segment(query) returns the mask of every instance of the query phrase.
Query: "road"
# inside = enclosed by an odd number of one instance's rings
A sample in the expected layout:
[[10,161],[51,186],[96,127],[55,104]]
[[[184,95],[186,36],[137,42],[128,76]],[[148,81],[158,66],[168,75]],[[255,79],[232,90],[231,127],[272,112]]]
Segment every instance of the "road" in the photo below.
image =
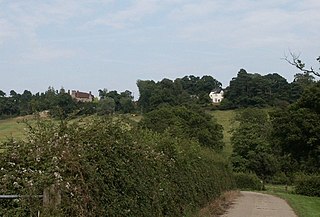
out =
[[237,198],[233,204],[222,217],[297,217],[297,215],[293,212],[292,208],[288,205],[286,201],[277,197],[270,195],[259,193],[253,192],[241,191],[241,196]]

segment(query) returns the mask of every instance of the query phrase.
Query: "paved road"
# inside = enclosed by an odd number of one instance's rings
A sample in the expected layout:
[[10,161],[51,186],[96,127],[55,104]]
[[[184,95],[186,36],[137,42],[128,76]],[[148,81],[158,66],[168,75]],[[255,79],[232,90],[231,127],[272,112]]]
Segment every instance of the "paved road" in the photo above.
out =
[[241,196],[236,199],[234,203],[227,211],[222,217],[298,217],[293,211],[289,205],[284,200],[274,196],[270,195],[252,192],[241,191]]

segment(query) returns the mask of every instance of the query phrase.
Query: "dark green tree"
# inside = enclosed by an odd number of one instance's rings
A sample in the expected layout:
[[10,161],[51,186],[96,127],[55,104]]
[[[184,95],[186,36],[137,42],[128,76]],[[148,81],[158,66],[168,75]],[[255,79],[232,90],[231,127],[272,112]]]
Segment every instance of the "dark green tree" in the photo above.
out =
[[287,105],[292,102],[298,98],[293,99],[290,97],[294,94],[290,93],[292,89],[290,84],[283,77],[276,73],[270,74],[263,76],[257,73],[253,74],[247,72],[243,68],[238,72],[237,76],[230,81],[230,85],[226,89],[224,97],[225,97],[222,103],[222,107],[227,108],[235,108],[258,107],[276,106],[283,105]]
[[166,78],[158,82],[150,81],[145,81],[139,80],[137,83],[139,89],[140,95],[138,102],[140,109],[144,112],[152,111],[160,106],[167,105],[171,106],[186,105],[195,104],[207,106],[210,102],[209,93],[214,89],[221,88],[222,84],[211,76],[196,77],[192,75],[181,78],[178,78],[173,81]]
[[291,159],[299,163],[300,169],[309,172],[319,172],[320,164],[320,111],[320,84],[319,82],[307,88],[300,99],[293,105],[286,109],[277,111],[272,113],[272,119],[273,131],[272,135],[274,148],[281,150],[282,154],[291,156]]
[[145,114],[140,124],[143,128],[147,128],[160,133],[169,132],[173,137],[188,138],[193,139],[199,142],[202,146],[212,148],[218,151],[222,151],[223,145],[222,139],[223,137],[222,130],[222,126],[218,124],[214,118],[206,113],[199,110],[194,110],[183,107],[178,106],[174,107],[164,106]]
[[97,114],[100,115],[106,115],[113,114],[115,112],[116,104],[114,99],[109,97],[107,97],[105,98],[100,100],[97,105]]
[[233,153],[231,159],[233,166],[235,171],[240,172],[252,172],[256,173],[259,177],[265,180],[270,179],[273,175],[277,173],[279,169],[279,163],[276,156],[273,152],[270,143],[271,124],[270,123],[267,112],[260,109],[254,108],[248,108],[238,112],[235,119],[239,124],[237,128],[233,130],[231,140],[233,147]]

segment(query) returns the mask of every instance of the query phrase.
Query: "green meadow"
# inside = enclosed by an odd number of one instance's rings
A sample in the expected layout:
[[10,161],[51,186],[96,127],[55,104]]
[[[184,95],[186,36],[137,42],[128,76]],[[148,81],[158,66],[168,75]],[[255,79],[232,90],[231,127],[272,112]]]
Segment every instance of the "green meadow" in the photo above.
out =
[[24,131],[25,125],[23,122],[22,124],[23,118],[13,118],[11,119],[0,120],[0,142],[5,140],[9,138],[14,138],[21,139],[23,138],[25,134],[24,135],[25,129]]

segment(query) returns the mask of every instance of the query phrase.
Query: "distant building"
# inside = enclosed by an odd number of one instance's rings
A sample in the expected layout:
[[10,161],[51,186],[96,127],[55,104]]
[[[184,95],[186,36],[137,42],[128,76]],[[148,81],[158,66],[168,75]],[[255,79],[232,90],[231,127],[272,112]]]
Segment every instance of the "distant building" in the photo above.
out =
[[223,98],[224,91],[220,88],[216,89],[215,89],[210,92],[209,96],[211,99],[213,104],[220,104]]
[[90,90],[89,93],[77,91],[72,89],[71,94],[70,93],[70,91],[68,91],[71,96],[73,98],[78,101],[83,102],[92,102],[94,100],[94,96],[90,93],[92,92]]

